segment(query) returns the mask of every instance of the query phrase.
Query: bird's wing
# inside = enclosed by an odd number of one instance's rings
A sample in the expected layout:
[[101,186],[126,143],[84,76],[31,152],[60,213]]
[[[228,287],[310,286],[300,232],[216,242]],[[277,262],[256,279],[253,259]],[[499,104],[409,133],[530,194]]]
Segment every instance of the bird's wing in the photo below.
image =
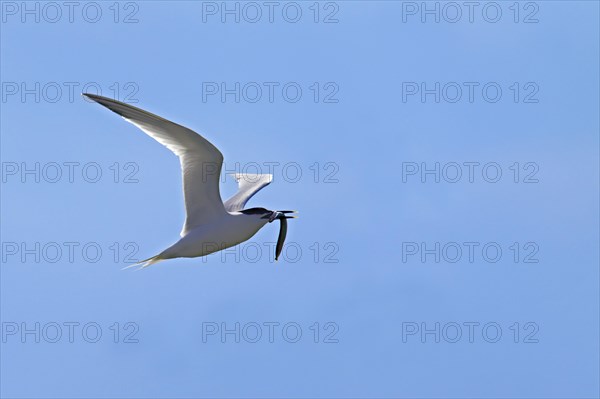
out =
[[180,236],[185,235],[192,229],[200,225],[208,223],[226,214],[219,191],[219,182],[223,156],[217,148],[204,138],[192,130],[130,105],[104,97],[91,94],[84,94],[84,96],[104,106],[123,117],[127,121],[133,124],[177,155],[179,157],[182,171],[184,197],[186,212],[186,219]]
[[248,200],[260,190],[271,183],[273,175],[269,174],[246,174],[238,173],[233,175],[238,183],[238,192],[230,198],[224,203],[225,209],[229,212],[239,211],[243,209]]

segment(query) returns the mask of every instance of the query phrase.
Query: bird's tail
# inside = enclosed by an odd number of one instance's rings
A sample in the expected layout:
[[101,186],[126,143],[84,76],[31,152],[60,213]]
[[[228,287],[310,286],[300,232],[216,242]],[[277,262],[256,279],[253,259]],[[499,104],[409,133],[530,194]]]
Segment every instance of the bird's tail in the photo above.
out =
[[161,258],[161,254],[160,254],[144,260],[143,260],[131,265],[127,266],[122,269],[123,270],[138,266],[140,267],[136,270],[139,270],[143,269],[153,264],[157,263],[161,261],[166,260],[165,258]]

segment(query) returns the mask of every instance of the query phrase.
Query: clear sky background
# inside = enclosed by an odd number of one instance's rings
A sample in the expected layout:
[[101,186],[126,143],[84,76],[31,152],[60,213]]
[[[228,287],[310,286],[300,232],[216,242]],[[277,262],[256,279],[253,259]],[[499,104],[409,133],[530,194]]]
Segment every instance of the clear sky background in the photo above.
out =
[[[421,22],[421,2],[300,2],[300,22],[290,23],[281,14],[287,3],[277,3],[271,24],[268,7],[262,4],[262,19],[250,23],[256,10],[240,5],[240,23],[228,14],[221,23],[221,4],[188,1],[78,2],[69,22],[69,8],[60,2],[58,11],[35,2],[26,3],[35,14],[23,11],[23,2],[1,2],[1,101],[2,223],[1,320],[1,397],[599,397],[599,3],[591,1],[497,2],[502,14],[494,24],[495,8],[479,2],[471,23],[467,6],[459,19],[455,9],[440,6],[440,23],[427,13]],[[269,172],[265,162],[278,162],[273,183],[250,201],[251,206],[299,210],[301,218],[290,222],[287,251],[283,260],[272,262],[278,227],[273,223],[261,230],[251,241],[222,258],[169,260],[139,272],[121,270],[131,258],[139,260],[154,255],[178,239],[184,215],[178,158],[118,116],[78,96],[85,84],[93,92],[127,101],[201,132],[224,153],[227,170]],[[236,103],[233,93],[222,99],[206,91],[225,82],[228,88],[254,82],[265,89],[256,103],[252,84]],[[433,95],[408,94],[424,82],[427,90],[440,83],[440,102]],[[439,162],[440,183],[431,175],[407,174],[415,166],[434,169]],[[235,183],[228,177],[221,186],[224,199],[235,191]],[[221,336],[222,327],[234,330],[239,322],[239,344],[234,333]],[[264,82],[276,82],[272,103]],[[472,263],[464,243],[476,242]],[[479,163],[469,183],[467,163]],[[295,86],[303,90],[297,102],[290,101]],[[421,258],[420,243],[434,252]],[[286,6],[288,20],[294,19],[294,5]],[[462,97],[454,103],[456,86],[463,87]],[[456,163],[463,175],[455,184]],[[503,94],[494,102],[495,90],[499,86]],[[492,163],[483,179],[482,165]],[[474,85],[471,103],[467,84]],[[291,82],[287,98],[282,87]],[[496,168],[503,174],[495,184]]]

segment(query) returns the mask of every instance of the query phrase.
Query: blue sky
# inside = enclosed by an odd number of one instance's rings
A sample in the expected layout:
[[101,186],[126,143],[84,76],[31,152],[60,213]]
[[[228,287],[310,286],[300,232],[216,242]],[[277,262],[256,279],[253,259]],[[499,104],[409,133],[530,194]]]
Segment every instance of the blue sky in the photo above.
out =
[[[1,54],[2,263],[1,268],[1,396],[13,398],[150,397],[599,397],[599,344],[598,199],[599,187],[599,48],[598,3],[557,1],[480,3],[471,10],[430,1],[428,10],[439,9],[439,23],[416,2],[277,2],[272,10],[262,3],[227,3],[228,11],[239,7],[239,23],[216,2],[160,1],[78,3],[73,7],[2,1]],[[301,218],[290,222],[287,251],[278,263],[272,262],[277,226],[268,225],[239,249],[201,259],[170,260],[139,272],[121,270],[130,260],[150,257],[177,240],[184,216],[177,157],[119,117],[79,96],[83,88],[134,104],[201,132],[223,152],[228,171],[266,172],[274,165],[274,181],[248,204],[273,209],[299,209]],[[224,198],[236,191],[233,179],[225,178],[221,190]]]

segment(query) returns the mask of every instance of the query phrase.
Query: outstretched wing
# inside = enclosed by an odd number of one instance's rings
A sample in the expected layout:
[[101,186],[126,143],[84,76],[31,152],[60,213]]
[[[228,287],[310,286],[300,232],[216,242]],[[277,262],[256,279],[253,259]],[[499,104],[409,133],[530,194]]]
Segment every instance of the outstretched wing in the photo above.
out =
[[179,157],[182,171],[184,198],[186,213],[186,219],[180,236],[185,235],[192,229],[200,225],[208,223],[226,214],[219,191],[219,181],[223,158],[221,152],[212,144],[194,131],[136,107],[101,96],[90,94],[84,94],[84,96],[104,106],[123,117],[127,121],[133,124],[177,155]]
[[238,173],[232,175],[238,183],[238,192],[226,201],[224,204],[225,209],[229,212],[239,211],[243,209],[248,200],[260,190],[271,183],[273,175],[269,174],[244,174]]

